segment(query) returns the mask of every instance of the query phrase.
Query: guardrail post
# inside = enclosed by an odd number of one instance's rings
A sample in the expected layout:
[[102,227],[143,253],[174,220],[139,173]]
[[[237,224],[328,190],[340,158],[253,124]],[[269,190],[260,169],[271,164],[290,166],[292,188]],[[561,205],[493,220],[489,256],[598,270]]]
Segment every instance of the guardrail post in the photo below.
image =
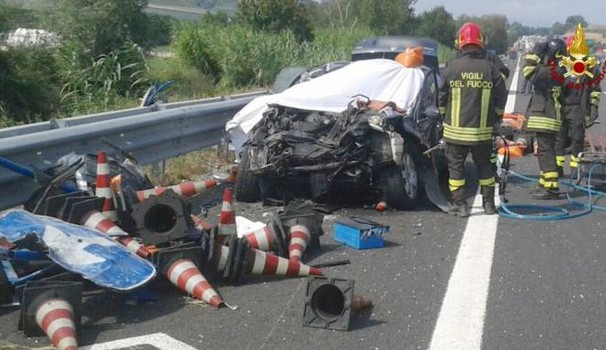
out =
[[164,182],[165,169],[166,165],[164,160],[160,161],[152,164],[151,170],[152,176],[156,179],[158,179],[159,183],[163,184]]

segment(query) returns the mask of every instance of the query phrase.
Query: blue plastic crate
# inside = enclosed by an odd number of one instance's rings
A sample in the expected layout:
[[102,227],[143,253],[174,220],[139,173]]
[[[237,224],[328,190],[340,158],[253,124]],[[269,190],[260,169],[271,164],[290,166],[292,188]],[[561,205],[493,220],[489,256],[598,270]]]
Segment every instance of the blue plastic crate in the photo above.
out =
[[384,247],[384,242],[383,235],[389,231],[389,227],[370,220],[356,217],[349,217],[351,218],[338,219],[335,221],[334,228],[334,240],[347,245],[356,249],[366,249]]

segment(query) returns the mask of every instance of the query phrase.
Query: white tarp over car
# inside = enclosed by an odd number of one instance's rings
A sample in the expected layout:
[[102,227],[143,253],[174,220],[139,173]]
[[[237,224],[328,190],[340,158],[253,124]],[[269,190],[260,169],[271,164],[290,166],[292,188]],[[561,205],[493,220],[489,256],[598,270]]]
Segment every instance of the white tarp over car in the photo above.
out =
[[226,125],[226,129],[230,134],[232,143],[236,149],[236,154],[240,154],[241,146],[247,139],[247,135],[250,131],[261,119],[269,104],[276,104],[288,107],[313,111],[340,112],[345,111],[353,96],[360,94],[374,100],[393,101],[400,107],[409,110],[412,106],[423,84],[424,74],[421,68],[408,68],[392,60],[384,59],[374,59],[353,62],[348,65],[309,81],[295,85],[280,93],[256,98],[239,111]]

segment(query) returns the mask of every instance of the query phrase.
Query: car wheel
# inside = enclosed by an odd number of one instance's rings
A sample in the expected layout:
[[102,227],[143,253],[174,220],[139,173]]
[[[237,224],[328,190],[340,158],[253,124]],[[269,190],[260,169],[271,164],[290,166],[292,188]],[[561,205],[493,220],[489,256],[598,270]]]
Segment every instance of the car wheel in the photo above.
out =
[[259,179],[250,170],[250,157],[247,148],[242,152],[242,156],[238,165],[236,180],[235,196],[237,201],[251,203],[259,200]]
[[419,190],[418,184],[418,175],[416,165],[412,157],[409,153],[405,152],[402,158],[402,164],[392,166],[383,170],[380,181],[383,199],[389,207],[400,210],[414,209],[416,207]]

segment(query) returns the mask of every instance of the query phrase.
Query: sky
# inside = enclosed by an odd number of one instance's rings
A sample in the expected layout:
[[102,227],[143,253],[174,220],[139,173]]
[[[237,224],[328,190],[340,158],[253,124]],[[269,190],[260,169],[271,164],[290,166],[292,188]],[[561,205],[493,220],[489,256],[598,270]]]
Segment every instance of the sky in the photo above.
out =
[[418,0],[414,6],[417,14],[437,6],[443,6],[456,18],[463,14],[474,16],[480,16],[488,14],[502,14],[506,16],[510,23],[516,21],[529,26],[549,27],[556,22],[564,23],[567,17],[571,15],[581,15],[589,23],[606,25],[606,0],[483,0]]

